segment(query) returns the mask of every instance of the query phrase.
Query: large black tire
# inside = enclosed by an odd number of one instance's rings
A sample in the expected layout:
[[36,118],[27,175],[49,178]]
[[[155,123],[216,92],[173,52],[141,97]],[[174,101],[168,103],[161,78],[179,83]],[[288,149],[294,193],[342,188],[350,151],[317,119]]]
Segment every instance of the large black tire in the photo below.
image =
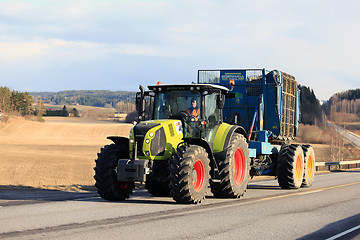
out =
[[302,148],[300,145],[290,144],[286,144],[281,147],[278,158],[277,171],[277,175],[279,186],[284,189],[295,189],[299,188],[302,184],[303,179],[304,175],[304,156]]
[[218,166],[220,175],[220,182],[218,182],[211,180],[210,181],[211,190],[215,197],[224,198],[238,198],[242,196],[246,190],[249,181],[250,167],[250,162],[248,146],[245,138],[242,134],[234,133],[231,139],[229,147],[227,153],[226,158],[222,161],[218,162]]
[[315,164],[315,153],[313,148],[309,145],[303,145],[302,148],[303,148],[304,156],[304,176],[303,181],[301,187],[305,187],[306,188],[311,186],[314,181],[316,169]]
[[119,201],[124,200],[130,196],[134,187],[134,182],[117,182],[117,176],[116,169],[117,167],[118,159],[124,159],[128,158],[128,154],[129,150],[127,145],[117,144],[111,144],[104,147],[98,155],[98,159],[95,160],[96,164],[95,169],[95,174],[94,178],[96,181],[95,185],[100,196],[104,199],[112,201]]
[[210,172],[209,161],[208,155],[205,149],[199,146],[193,145],[182,145],[174,155],[170,163],[170,182],[169,186],[170,190],[170,194],[177,203],[199,203],[204,199],[208,189]]
[[166,197],[170,196],[169,182],[164,182],[151,179],[152,178],[148,175],[147,174],[147,179],[145,185],[145,186],[149,193],[155,196],[160,197]]

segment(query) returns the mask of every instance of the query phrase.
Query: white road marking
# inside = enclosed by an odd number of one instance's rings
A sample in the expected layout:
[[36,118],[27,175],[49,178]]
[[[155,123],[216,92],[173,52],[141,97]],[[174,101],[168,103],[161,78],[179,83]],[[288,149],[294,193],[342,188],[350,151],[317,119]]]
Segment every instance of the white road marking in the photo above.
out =
[[343,236],[358,229],[360,229],[360,225],[357,226],[352,228],[336,235],[325,240],[334,240]]

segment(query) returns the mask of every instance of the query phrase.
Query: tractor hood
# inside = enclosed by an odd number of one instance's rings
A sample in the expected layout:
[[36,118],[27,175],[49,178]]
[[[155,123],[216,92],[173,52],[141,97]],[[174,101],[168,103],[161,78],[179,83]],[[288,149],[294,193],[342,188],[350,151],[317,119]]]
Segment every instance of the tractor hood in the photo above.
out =
[[153,120],[141,122],[134,126],[130,132],[130,154],[136,142],[137,156],[140,159],[162,160],[169,159],[176,150],[178,144],[182,141],[183,135],[183,131],[182,124],[180,120]]

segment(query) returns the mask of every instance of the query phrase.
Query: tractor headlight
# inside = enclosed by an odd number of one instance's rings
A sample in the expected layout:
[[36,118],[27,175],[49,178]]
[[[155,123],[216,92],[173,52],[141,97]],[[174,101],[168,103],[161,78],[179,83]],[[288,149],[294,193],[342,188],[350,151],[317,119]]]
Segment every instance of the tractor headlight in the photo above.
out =
[[150,137],[154,137],[154,133],[152,131],[149,135]]
[[148,156],[150,156],[150,152],[148,151],[147,151],[144,153]]
[[151,140],[147,139],[146,138],[145,143],[149,144],[151,142],[149,141]]

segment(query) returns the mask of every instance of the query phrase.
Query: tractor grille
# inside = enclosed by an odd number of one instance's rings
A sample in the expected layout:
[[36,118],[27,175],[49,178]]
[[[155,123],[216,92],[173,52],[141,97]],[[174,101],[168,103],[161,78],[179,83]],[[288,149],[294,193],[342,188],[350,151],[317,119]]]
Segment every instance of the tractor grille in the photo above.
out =
[[166,142],[166,137],[164,129],[162,127],[156,131],[155,134],[154,138],[152,139],[150,147],[152,157],[153,156],[163,156],[165,152]]
[[143,147],[144,139],[147,132],[154,127],[155,127],[161,124],[155,123],[138,123],[134,128],[135,140],[137,144],[137,155],[140,156],[144,156]]

